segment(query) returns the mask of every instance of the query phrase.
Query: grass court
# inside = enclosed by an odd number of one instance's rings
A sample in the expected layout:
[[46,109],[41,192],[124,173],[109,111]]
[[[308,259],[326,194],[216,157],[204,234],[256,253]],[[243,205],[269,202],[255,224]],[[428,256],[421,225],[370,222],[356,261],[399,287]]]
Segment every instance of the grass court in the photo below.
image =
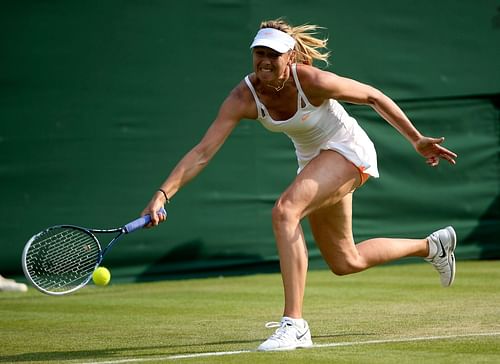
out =
[[500,363],[500,261],[458,261],[456,283],[450,288],[440,288],[438,275],[429,264],[417,263],[377,267],[355,275],[337,277],[327,271],[310,271],[308,278],[304,314],[310,325],[315,347],[287,352],[263,353],[255,352],[256,347],[271,334],[273,329],[264,328],[266,321],[280,321],[282,306],[282,290],[280,274],[271,274],[127,284],[112,283],[106,287],[89,286],[71,295],[60,297],[45,296],[32,288],[26,294],[0,292],[0,363],[163,363],[168,362],[193,363],[404,363]]

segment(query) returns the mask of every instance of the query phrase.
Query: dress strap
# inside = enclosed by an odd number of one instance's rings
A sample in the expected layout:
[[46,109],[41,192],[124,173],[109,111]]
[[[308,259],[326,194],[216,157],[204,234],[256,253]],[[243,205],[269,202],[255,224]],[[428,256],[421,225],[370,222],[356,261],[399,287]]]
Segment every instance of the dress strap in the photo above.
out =
[[260,101],[254,88],[250,80],[248,74],[244,79],[246,84],[250,90],[255,100],[256,105],[258,114],[258,118],[265,118],[266,113],[265,109],[263,105]]
[[292,73],[298,92],[299,98],[298,104],[299,102],[299,108],[303,108],[302,104],[304,104],[304,107],[310,105],[310,103],[302,89],[297,73],[297,65],[298,64],[294,63],[291,65]]

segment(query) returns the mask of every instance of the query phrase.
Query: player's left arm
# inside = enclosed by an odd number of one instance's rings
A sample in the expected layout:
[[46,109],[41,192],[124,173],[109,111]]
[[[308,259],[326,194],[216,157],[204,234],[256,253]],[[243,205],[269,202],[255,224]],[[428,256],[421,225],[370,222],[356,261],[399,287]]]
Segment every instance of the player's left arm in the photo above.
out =
[[429,137],[422,135],[412,123],[404,112],[394,101],[379,90],[369,85],[325,71],[317,70],[314,74],[316,88],[316,92],[323,97],[328,98],[333,98],[337,100],[357,104],[369,105],[384,119],[395,128],[413,145],[417,152],[424,157],[429,165],[436,166],[441,158],[446,160],[452,164],[455,164],[456,154],[441,145],[445,137],[435,138]]

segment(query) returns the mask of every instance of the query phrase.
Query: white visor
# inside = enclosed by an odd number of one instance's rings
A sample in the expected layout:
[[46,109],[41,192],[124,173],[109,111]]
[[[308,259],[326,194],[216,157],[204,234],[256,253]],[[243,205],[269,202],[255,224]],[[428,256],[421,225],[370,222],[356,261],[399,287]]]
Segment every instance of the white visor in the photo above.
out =
[[270,48],[280,53],[285,53],[295,48],[295,40],[291,36],[286,33],[276,29],[272,28],[264,28],[259,30],[252,43],[250,48],[261,46]]

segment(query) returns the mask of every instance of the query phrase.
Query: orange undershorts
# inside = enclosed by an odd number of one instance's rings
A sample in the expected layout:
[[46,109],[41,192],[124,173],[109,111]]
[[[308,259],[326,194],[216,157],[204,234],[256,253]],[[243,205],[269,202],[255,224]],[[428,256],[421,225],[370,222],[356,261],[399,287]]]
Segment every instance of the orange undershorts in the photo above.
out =
[[361,187],[369,178],[370,176],[369,174],[364,172],[364,168],[362,167],[354,166],[358,169],[360,176],[360,182],[357,188]]

